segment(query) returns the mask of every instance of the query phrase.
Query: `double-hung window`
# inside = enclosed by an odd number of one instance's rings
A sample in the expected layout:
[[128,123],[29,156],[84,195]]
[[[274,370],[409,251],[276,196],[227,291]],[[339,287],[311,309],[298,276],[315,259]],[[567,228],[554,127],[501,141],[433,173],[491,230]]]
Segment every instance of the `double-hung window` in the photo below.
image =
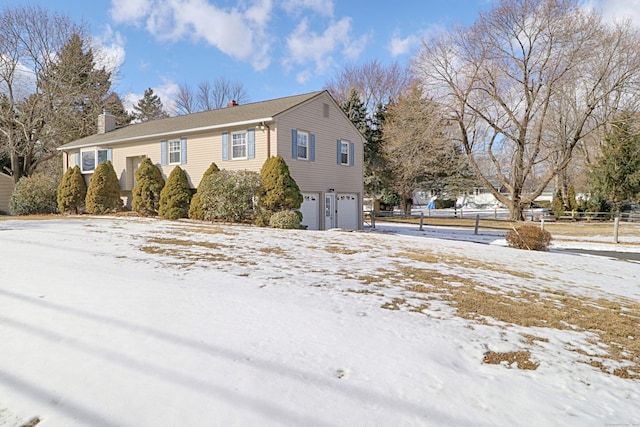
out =
[[309,158],[308,154],[309,154],[308,148],[309,146],[309,133],[302,131],[297,131],[297,158],[299,159],[308,160]]
[[181,140],[172,140],[168,142],[168,146],[169,164],[181,164]]
[[96,168],[98,164],[106,162],[108,159],[108,149],[93,149],[91,150],[86,150],[81,152],[81,162],[80,166],[83,173],[89,173],[93,172]]
[[341,141],[340,152],[341,165],[348,165],[350,164],[349,159],[349,142],[347,141]]
[[247,159],[247,133],[243,131],[241,132],[232,132],[232,160],[239,159]]

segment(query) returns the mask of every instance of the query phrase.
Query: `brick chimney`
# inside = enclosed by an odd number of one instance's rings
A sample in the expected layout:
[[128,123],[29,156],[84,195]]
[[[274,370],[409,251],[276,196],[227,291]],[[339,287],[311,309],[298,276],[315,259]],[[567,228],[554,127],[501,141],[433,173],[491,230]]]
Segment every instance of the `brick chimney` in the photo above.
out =
[[227,106],[228,107],[232,107],[240,105],[236,102],[238,101],[231,99],[233,100],[230,100]]
[[108,110],[103,110],[103,113],[98,116],[97,129],[97,134],[104,134],[113,130],[116,128],[116,120],[115,116],[111,115]]

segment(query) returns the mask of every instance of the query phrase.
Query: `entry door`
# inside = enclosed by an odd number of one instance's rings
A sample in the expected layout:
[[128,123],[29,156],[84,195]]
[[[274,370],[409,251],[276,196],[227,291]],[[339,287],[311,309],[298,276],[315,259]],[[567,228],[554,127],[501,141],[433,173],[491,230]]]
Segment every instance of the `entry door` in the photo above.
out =
[[325,194],[325,229],[335,228],[336,225],[335,220],[335,194]]

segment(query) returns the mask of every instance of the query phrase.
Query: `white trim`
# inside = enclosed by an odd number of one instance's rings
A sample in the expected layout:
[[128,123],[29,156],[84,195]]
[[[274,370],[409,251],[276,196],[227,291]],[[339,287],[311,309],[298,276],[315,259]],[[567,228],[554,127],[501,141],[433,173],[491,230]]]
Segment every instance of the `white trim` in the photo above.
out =
[[230,123],[188,129],[184,129],[167,132],[137,136],[127,138],[115,139],[111,139],[107,141],[87,143],[85,144],[66,147],[58,147],[57,151],[68,151],[82,148],[99,146],[104,145],[109,145],[147,139],[166,137],[172,135],[182,135],[184,134],[212,130],[224,129],[239,126],[244,126],[252,124],[259,124],[262,122],[271,122],[274,120],[271,116],[266,118],[262,118]]

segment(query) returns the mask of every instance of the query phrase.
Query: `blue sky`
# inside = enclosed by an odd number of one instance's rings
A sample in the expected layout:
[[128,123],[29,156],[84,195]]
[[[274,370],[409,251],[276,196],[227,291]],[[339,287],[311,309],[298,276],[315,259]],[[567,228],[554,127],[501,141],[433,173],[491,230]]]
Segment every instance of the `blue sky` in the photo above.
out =
[[[106,53],[110,65],[116,69],[115,90],[128,102],[136,102],[149,86],[160,96],[168,108],[179,84],[187,83],[195,88],[200,81],[213,81],[220,77],[243,84],[251,102],[319,90],[347,64],[360,64],[376,58],[384,65],[396,61],[402,64],[409,62],[425,36],[448,29],[457,24],[468,25],[474,22],[480,11],[489,9],[497,0],[424,0],[420,1],[338,0],[71,0],[0,0],[0,6],[30,4],[68,15],[75,21],[86,23],[95,43]],[[603,8],[609,13],[639,13],[640,0],[585,0],[589,5]]]

